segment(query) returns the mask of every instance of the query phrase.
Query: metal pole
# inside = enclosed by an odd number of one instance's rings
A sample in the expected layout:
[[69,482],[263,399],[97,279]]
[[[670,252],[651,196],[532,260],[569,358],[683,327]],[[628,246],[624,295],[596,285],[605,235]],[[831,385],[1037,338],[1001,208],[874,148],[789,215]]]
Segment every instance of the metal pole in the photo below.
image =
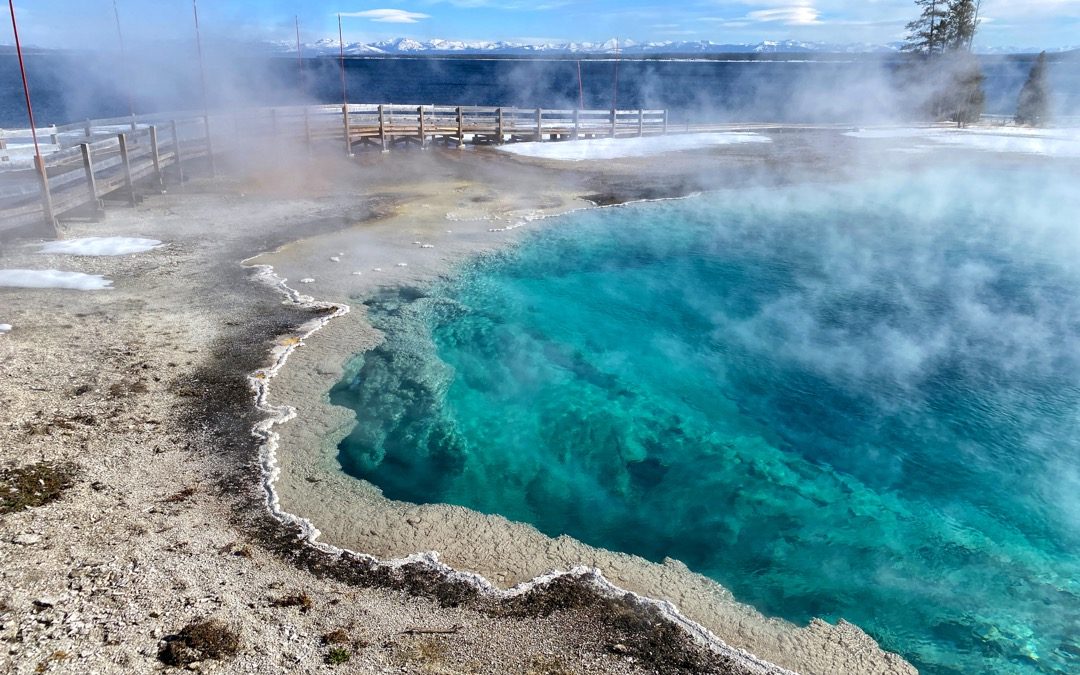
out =
[[579,89],[579,109],[584,109],[583,83],[581,62],[579,59],[577,62],[577,69]]
[[207,156],[212,176],[217,175],[213,154],[213,150],[210,121],[208,111],[208,101],[205,68],[201,43],[201,36],[197,6],[197,0],[192,0],[196,33],[198,57],[199,62],[204,118],[205,131],[207,148]]

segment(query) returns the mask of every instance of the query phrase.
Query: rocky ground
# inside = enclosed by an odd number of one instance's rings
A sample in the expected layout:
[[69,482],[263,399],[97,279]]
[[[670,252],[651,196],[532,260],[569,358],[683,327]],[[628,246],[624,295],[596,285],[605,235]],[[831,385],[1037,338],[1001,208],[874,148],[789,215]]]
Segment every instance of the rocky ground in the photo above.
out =
[[106,259],[42,255],[29,239],[0,243],[0,268],[56,268],[106,275],[116,286],[106,291],[0,288],[0,322],[14,326],[0,342],[0,672],[139,673],[178,669],[225,672],[609,673],[770,672],[706,649],[657,613],[631,599],[605,597],[585,579],[564,578],[515,599],[497,601],[422,564],[387,569],[351,556],[331,556],[307,545],[266,511],[252,426],[258,419],[246,375],[266,364],[268,351],[319,312],[287,304],[238,261],[305,234],[355,227],[392,207],[410,178],[433,171],[454,172],[454,163],[374,157],[352,163],[323,161],[291,173],[232,171],[244,179],[194,178],[181,188],[174,180],[167,195],[149,195],[137,209],[110,208],[106,222],[64,222],[63,236],[117,235],[155,237],[168,245],[148,253]]

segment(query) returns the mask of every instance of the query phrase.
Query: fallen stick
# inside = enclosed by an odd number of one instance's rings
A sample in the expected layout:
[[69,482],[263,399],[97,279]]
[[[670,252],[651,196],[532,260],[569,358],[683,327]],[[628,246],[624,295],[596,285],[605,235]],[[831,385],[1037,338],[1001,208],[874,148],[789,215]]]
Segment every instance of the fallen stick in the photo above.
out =
[[459,624],[449,628],[431,628],[411,627],[402,632],[402,634],[414,635],[437,634],[457,634],[464,627]]

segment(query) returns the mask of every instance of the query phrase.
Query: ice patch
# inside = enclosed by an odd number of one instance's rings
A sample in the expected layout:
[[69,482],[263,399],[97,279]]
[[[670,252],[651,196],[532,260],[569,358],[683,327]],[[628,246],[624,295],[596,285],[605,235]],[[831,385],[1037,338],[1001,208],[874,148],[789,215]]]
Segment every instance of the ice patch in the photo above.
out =
[[98,290],[109,289],[113,282],[100,275],[93,275],[76,272],[69,272],[53,270],[0,269],[0,287],[31,288],[57,288],[77,290]]
[[113,256],[140,253],[162,246],[162,242],[152,239],[124,237],[88,237],[56,241],[44,244],[41,249],[43,253],[89,256]]
[[750,143],[771,143],[771,138],[755,133],[727,132],[672,135],[623,139],[595,139],[544,143],[534,142],[513,144],[499,147],[502,151],[524,156],[546,159],[572,161],[599,160],[638,157],[717,146]]

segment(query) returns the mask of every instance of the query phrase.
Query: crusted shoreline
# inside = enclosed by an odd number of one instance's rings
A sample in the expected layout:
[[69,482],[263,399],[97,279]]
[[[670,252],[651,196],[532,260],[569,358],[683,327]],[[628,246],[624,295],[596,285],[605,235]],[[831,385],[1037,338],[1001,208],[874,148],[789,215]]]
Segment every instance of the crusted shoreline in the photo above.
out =
[[685,617],[670,602],[648,598],[618,587],[606,579],[600,569],[580,565],[566,571],[553,571],[518,584],[508,589],[500,589],[481,575],[456,570],[440,562],[437,551],[419,552],[402,559],[380,560],[372,556],[318,541],[320,532],[314,523],[283,510],[274,486],[280,472],[276,457],[279,437],[272,427],[288,422],[296,416],[295,410],[288,406],[274,406],[269,403],[271,380],[286,364],[290,355],[326,324],[350,311],[349,305],[322,303],[291,288],[266,265],[258,265],[260,279],[286,295],[287,301],[308,309],[319,311],[333,309],[334,313],[308,322],[300,326],[296,338],[271,349],[272,366],[258,370],[249,377],[255,394],[256,406],[269,416],[254,427],[253,433],[263,441],[260,447],[260,460],[263,470],[263,482],[269,511],[283,523],[298,527],[308,544],[331,556],[349,556],[375,567],[385,567],[394,570],[418,564],[454,582],[472,586],[481,595],[499,601],[519,598],[535,590],[543,591],[548,586],[564,577],[572,583],[585,585],[606,599],[618,599],[627,604],[643,606],[676,625],[704,646],[730,660],[748,674],[761,675],[795,675],[792,671],[773,665],[743,650],[729,646],[701,625]]

